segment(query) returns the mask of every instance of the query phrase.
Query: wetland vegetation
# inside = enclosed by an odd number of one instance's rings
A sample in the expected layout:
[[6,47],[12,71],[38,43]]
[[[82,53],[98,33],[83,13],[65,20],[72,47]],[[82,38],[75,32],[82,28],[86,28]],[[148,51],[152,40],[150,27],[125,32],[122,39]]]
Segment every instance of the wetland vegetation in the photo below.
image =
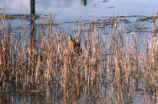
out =
[[[23,38],[25,34],[25,29],[15,38],[13,37],[12,30],[9,25],[1,27],[0,54],[0,82],[1,102],[6,101],[12,102],[11,99],[2,94],[16,93],[18,99],[22,93],[24,97],[25,96],[29,96],[35,95],[40,97],[35,100],[42,98],[44,102],[49,103],[119,103],[133,103],[137,102],[142,103],[157,103],[157,98],[158,64],[157,37],[155,29],[155,25],[153,22],[153,33],[147,38],[138,39],[136,35],[140,34],[132,34],[130,35],[125,33],[121,24],[117,23],[114,24],[111,29],[111,33],[109,34],[109,38],[107,41],[105,36],[99,34],[96,25],[90,23],[88,27],[83,31],[82,27],[79,25],[80,28],[75,33],[70,31],[66,33],[67,32],[57,32],[55,27],[50,23],[49,28],[45,28],[45,26],[41,24],[41,28],[42,28],[38,37],[30,37],[30,41],[27,41]],[[72,34],[75,41],[79,40],[81,46],[82,52],[80,55],[69,52],[69,48],[67,44],[68,40],[67,36]],[[22,99],[22,103],[31,102],[33,101],[28,101],[27,97]],[[32,36],[35,34],[31,34]]]
[[[95,20],[82,21],[82,19],[74,21],[64,21],[64,23],[56,23],[50,14],[45,18],[40,15],[35,16],[33,12],[33,15],[17,14],[1,14],[0,17],[0,103],[3,104],[9,103],[14,104],[66,104],[123,104],[158,104],[158,41],[157,37],[158,29],[158,19],[157,15],[153,16],[134,15],[124,16],[112,16],[96,18]],[[81,4],[84,6],[88,5],[89,1],[85,0],[81,0]],[[105,3],[109,1],[104,0]]]

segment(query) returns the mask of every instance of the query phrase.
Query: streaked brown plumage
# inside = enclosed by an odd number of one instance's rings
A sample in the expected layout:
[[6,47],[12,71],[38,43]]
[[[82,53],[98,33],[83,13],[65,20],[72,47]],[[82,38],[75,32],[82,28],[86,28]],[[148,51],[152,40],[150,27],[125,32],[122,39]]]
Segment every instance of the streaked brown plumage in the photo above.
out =
[[79,43],[73,39],[72,38],[69,34],[68,39],[69,39],[68,42],[68,47],[71,53],[76,54],[80,54],[82,50],[81,51],[80,44],[81,43]]
[[2,58],[0,53],[0,66],[2,63],[1,59],[2,61],[1,57]]

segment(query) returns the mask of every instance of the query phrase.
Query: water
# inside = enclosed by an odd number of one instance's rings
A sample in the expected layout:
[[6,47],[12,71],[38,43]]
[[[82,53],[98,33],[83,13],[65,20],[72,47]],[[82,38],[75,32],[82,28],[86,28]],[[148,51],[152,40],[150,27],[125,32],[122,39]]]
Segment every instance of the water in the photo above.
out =
[[[88,20],[96,18],[114,16],[128,16],[135,15],[152,16],[156,14],[154,13],[158,10],[157,3],[158,5],[158,1],[156,0],[129,0],[107,0],[109,1],[103,0],[47,0],[47,2],[44,0],[39,0],[37,1],[36,2],[36,14],[41,15],[47,15],[49,14],[56,17],[55,20],[55,22],[62,22],[78,20],[80,18],[83,20]],[[13,1],[7,0],[0,0],[0,13],[11,14],[29,14],[30,12],[30,4],[29,0],[11,0]],[[86,2],[85,4],[82,2]]]
[[[126,25],[127,32],[130,33],[135,32],[133,33],[142,32],[151,32],[151,23],[153,22],[154,18],[149,18],[152,16],[156,16],[156,11],[158,10],[157,6],[158,2],[157,0],[131,0],[133,1],[125,0],[74,0],[47,0],[47,2],[44,0],[38,0],[35,5],[35,9],[36,13],[40,18],[36,19],[36,24],[47,23],[48,23],[48,17],[52,19],[54,23],[62,25],[60,26],[66,30],[73,29],[77,28],[72,28],[70,27],[74,27],[74,22],[75,22],[81,19],[82,23],[87,23],[92,21],[96,21],[101,28],[108,28],[107,25],[109,25],[119,19]],[[30,13],[30,1],[28,0],[11,0],[13,1],[7,0],[0,0],[0,14],[19,15],[29,15]],[[10,21],[14,27],[19,25],[15,23],[15,19],[14,21]],[[29,19],[26,19],[27,21],[21,23],[24,24],[30,24]],[[22,21],[17,20],[16,22],[20,22]],[[142,27],[143,25],[144,29]]]

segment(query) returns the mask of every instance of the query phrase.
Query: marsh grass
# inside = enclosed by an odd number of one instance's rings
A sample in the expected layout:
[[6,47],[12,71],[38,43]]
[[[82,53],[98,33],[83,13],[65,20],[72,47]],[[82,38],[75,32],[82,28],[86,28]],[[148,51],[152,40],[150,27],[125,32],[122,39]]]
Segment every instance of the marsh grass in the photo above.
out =
[[[26,94],[29,93],[38,93],[46,95],[44,101],[47,103],[117,103],[151,103],[156,104],[158,99],[158,89],[157,91],[158,83],[158,53],[157,48],[158,46],[157,39],[156,27],[153,23],[153,34],[148,34],[151,35],[147,38],[143,39],[143,44],[137,37],[137,35],[130,34],[126,34],[125,31],[120,23],[115,23],[112,27],[109,36],[110,37],[107,41],[105,36],[99,33],[96,25],[89,23],[87,29],[83,29],[81,24],[75,33],[70,31],[68,32],[57,32],[56,27],[51,23],[47,28],[43,25],[41,25],[41,30],[38,34],[38,36],[34,36],[38,33],[35,33],[34,27],[31,27],[30,31],[30,40],[24,42],[22,31],[19,35],[19,38],[14,38],[12,34],[13,31],[10,26],[6,27],[1,26],[0,35],[0,93],[5,94],[10,92]],[[71,54],[69,51],[67,35],[72,35],[74,39],[79,41],[81,45],[82,52],[80,55],[76,54]],[[23,103],[24,101],[27,99],[23,99]]]

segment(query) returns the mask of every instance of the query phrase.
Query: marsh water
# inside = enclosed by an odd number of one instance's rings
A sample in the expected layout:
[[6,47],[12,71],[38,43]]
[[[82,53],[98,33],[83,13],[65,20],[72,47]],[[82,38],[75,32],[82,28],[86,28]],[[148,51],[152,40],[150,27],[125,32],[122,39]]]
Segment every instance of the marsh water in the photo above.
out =
[[[131,30],[135,29],[135,31],[139,31],[137,29],[141,30],[143,29],[139,29],[142,27],[146,30],[150,27],[150,24],[154,18],[151,16],[156,16],[157,8],[158,1],[154,0],[131,0],[133,1],[125,0],[75,0],[46,0],[48,1],[43,0],[39,0],[35,2],[35,14],[39,16],[40,18],[35,22],[38,23],[42,23],[47,21],[48,20],[48,16],[50,16],[54,23],[60,24],[69,23],[74,23],[75,21],[82,20],[82,22],[87,22],[96,20],[96,22],[103,23],[107,22],[107,25],[116,20],[116,19],[120,19],[122,21],[126,24],[130,24],[129,27]],[[14,14],[18,15],[23,14],[30,14],[30,0],[11,0],[13,1],[7,0],[0,0],[0,14]],[[13,24],[13,25],[17,26],[17,22],[15,25],[15,21],[14,19]],[[67,27],[67,26],[68,25],[64,26]]]
[[[95,23],[101,35],[107,35],[104,37],[108,38],[109,37],[111,25],[118,21],[123,25],[127,34],[139,34],[138,38],[139,37],[143,37],[153,33],[153,24],[158,17],[158,13],[156,13],[158,10],[158,0],[35,0],[35,15],[37,15],[37,18],[33,20],[33,25],[35,25],[36,30],[36,34],[40,33],[41,26],[39,25],[43,24],[47,26],[49,21],[57,26],[59,31],[65,30],[67,31],[71,30],[75,31],[78,29],[78,25],[75,25],[80,23],[86,30],[86,25],[92,22]],[[5,23],[11,24],[13,35],[16,38],[21,31],[19,30],[25,28],[28,33],[25,37],[23,41],[31,39],[29,37],[30,29],[32,22],[30,15],[30,0],[0,0],[0,15],[5,14],[7,15],[5,19],[0,17],[0,28]],[[6,93],[0,94],[0,103],[17,104],[41,104],[65,103],[64,99],[63,94],[58,82],[45,86],[46,92],[26,91],[13,91]],[[102,104],[106,103],[110,91],[108,90],[111,89],[109,85],[94,82],[98,84],[90,85],[88,89],[84,89],[84,84],[79,88],[80,94],[78,95],[73,91],[69,99],[74,100],[69,103],[90,103],[88,104],[95,103],[102,103]],[[149,102],[153,100],[148,98],[152,95],[140,91],[136,95],[135,99],[125,103],[136,103],[145,102],[147,97]],[[21,17],[21,16],[29,15],[25,18]],[[98,95],[101,93],[104,95],[102,96]],[[112,102],[115,103],[115,101]],[[68,102],[70,101],[65,101]]]

